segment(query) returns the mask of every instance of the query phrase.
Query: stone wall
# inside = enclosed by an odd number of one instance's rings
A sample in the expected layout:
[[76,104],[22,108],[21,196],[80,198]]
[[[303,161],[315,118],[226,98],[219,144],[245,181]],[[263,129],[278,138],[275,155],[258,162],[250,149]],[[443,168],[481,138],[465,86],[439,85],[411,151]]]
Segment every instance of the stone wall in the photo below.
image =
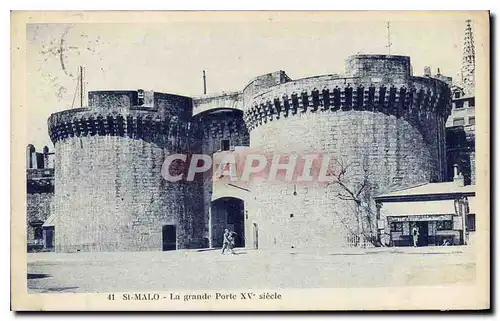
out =
[[411,70],[410,58],[406,56],[384,55],[355,55],[349,57],[346,62],[346,74],[354,77],[371,78],[371,82],[381,82],[387,84],[391,84],[398,81],[406,81],[411,75],[412,77]]
[[[221,140],[229,140],[229,146],[231,150],[243,146],[249,146],[249,134],[243,119],[241,111],[236,109],[229,109],[225,110],[212,110],[201,113],[194,117],[200,122],[200,127],[202,131],[202,153],[211,156],[214,160],[214,154],[221,152]],[[225,183],[219,181],[214,175],[214,171],[204,173],[204,188],[203,197],[205,222],[207,222],[204,234],[205,239],[210,240],[208,245],[212,247],[218,246],[222,237],[222,231],[226,228],[230,228],[225,220],[218,218],[216,213],[211,213],[212,203],[215,199],[214,194],[218,197],[232,197],[241,199],[241,191],[232,187],[228,187]]]
[[[375,195],[393,189],[434,180],[438,165],[435,146],[428,144],[422,137],[420,133],[407,122],[391,116],[363,111],[350,111],[342,113],[306,113],[294,118],[282,119],[257,128],[251,132],[251,147],[260,149],[264,152],[303,154],[317,152],[333,155],[345,164],[350,164],[349,188],[354,191],[360,189],[366,169],[371,188],[369,195]],[[349,236],[344,224],[352,227],[353,232],[356,228],[356,218],[354,214],[353,202],[340,199],[337,195],[341,191],[333,185],[318,184],[306,185],[291,183],[269,183],[264,181],[255,183],[251,188],[254,201],[249,206],[249,223],[257,223],[259,227],[259,246],[264,247],[274,245],[301,247],[332,244],[333,245],[344,244]]]
[[[27,228],[27,242],[29,251],[44,249],[44,241],[43,237],[42,226],[51,214],[53,210],[54,186],[54,168],[44,168],[44,164],[38,163],[39,168],[27,168],[27,214],[26,218]],[[39,235],[35,235],[35,230],[39,228]]]
[[193,115],[195,115],[203,113],[207,113],[209,111],[214,111],[222,109],[243,110],[243,98],[241,92],[231,92],[229,93],[225,93],[214,95],[206,95],[198,97],[193,97]]
[[[154,107],[143,107],[133,106],[133,94],[122,94],[119,99],[114,94],[107,98],[107,91],[101,94],[93,93],[91,101],[102,104],[87,109],[64,112],[52,115],[49,121],[50,132],[56,148],[56,169],[54,209],[56,213],[56,251],[113,251],[162,250],[162,225],[177,225],[177,248],[193,248],[202,246],[204,224],[202,194],[202,183],[198,180],[191,182],[167,182],[161,175],[162,166],[166,156],[171,153],[193,154],[201,151],[197,124],[191,122],[191,100],[185,97],[154,93]],[[115,107],[116,102],[122,102]]]
[[27,193],[27,241],[28,245],[41,242],[43,238],[40,240],[36,239],[35,234],[35,228],[41,228],[43,224],[51,214],[52,206],[54,195],[53,190],[52,192],[42,193],[34,192],[36,193]]

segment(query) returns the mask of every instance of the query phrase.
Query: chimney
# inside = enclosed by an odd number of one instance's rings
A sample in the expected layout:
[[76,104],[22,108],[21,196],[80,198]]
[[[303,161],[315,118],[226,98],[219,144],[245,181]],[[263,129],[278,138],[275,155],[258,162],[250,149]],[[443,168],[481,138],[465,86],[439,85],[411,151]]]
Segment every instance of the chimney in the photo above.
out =
[[437,76],[441,76],[440,69],[441,68],[437,68]]
[[464,186],[464,177],[461,172],[460,174],[458,170],[458,166],[456,163],[454,166],[453,164],[454,171],[453,182],[457,184],[457,186],[462,187]]
[[424,69],[424,76],[426,77],[430,77],[431,75],[431,68],[429,66],[425,66]]

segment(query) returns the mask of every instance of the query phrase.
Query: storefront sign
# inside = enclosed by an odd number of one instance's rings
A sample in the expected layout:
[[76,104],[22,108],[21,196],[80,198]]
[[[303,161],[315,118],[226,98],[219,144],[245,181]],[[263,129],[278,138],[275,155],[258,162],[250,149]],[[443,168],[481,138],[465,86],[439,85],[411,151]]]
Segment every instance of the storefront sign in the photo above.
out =
[[387,219],[389,224],[393,222],[409,222],[430,221],[441,221],[441,220],[445,221],[452,220],[454,216],[455,215],[447,214],[443,214],[439,215],[422,215],[400,216],[388,216]]

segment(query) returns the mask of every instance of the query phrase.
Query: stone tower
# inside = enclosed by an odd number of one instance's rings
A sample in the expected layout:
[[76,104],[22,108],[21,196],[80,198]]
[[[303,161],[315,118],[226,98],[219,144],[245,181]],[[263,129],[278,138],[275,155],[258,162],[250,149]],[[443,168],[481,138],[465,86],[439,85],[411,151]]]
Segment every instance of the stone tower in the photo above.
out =
[[[250,133],[250,147],[264,153],[303,155],[309,153],[330,154],[335,160],[332,176],[346,169],[343,176],[345,188],[341,188],[339,184],[284,182],[278,183],[259,178],[251,182],[251,199],[248,204],[247,231],[253,230],[251,224],[258,227],[259,248],[279,247],[286,248],[301,248],[323,246],[343,247],[356,241],[357,228],[368,231],[367,237],[375,237],[377,219],[372,197],[382,192],[423,183],[442,181],[446,166],[445,145],[445,122],[450,112],[450,90],[447,84],[437,79],[412,76],[409,57],[389,55],[356,55],[347,59],[346,76],[330,75],[291,80],[282,72],[256,77],[244,90],[244,117]],[[349,193],[359,192],[359,203],[348,200]],[[370,214],[360,218],[355,214],[359,207]],[[247,240],[251,240],[255,233],[247,233]]]
[[99,91],[89,92],[89,107],[67,110],[51,115],[49,119],[49,134],[55,146],[55,192],[54,203],[56,238],[56,251],[64,252],[77,251],[117,251],[164,250],[201,247],[203,242],[204,219],[203,214],[202,182],[171,182],[164,181],[161,171],[166,155],[173,153],[193,154],[201,151],[197,124],[192,122],[192,99],[187,97],[139,90],[135,91]]
[[475,50],[473,34],[471,24],[471,20],[467,20],[466,25],[464,39],[463,53],[461,73],[461,78],[464,89],[466,95],[474,95],[475,79]]

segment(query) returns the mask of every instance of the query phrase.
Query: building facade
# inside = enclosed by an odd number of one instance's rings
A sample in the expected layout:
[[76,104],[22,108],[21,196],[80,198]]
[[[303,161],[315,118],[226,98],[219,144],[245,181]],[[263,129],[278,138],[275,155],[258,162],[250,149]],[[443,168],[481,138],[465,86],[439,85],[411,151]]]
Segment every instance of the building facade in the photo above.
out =
[[[132,251],[211,247],[221,246],[223,229],[228,228],[237,233],[236,245],[257,248],[303,248],[321,246],[340,247],[358,245],[362,242],[373,245],[378,238],[376,195],[419,184],[446,180],[447,162],[445,124],[451,111],[450,86],[440,79],[412,76],[409,56],[357,55],[347,59],[345,75],[327,75],[293,80],[282,71],[255,77],[242,91],[194,98],[154,92],[136,91],[89,91],[89,106],[56,113],[49,118],[49,133],[55,147],[55,171],[49,221],[46,227],[58,230],[54,242],[56,251]],[[249,150],[268,155],[302,155],[312,152],[330,155],[339,169],[345,166],[342,184],[274,182],[258,177],[245,184],[218,179],[216,171],[196,176],[195,181],[168,182],[162,175],[164,159],[171,154],[210,155],[214,161],[229,154],[243,155]],[[338,196],[355,190],[360,199],[345,199]]]
[[[446,123],[447,131],[447,140],[448,166],[458,165],[464,174],[465,184],[475,184],[475,129],[476,125],[475,112],[475,54],[474,39],[472,29],[472,22],[468,20],[465,27],[461,75],[460,80],[452,86],[452,112]],[[452,172],[449,170],[448,180],[452,179]]]
[[33,145],[28,145],[26,150],[27,192],[27,247],[28,251],[49,251],[54,249],[54,235],[53,226],[48,226],[49,217],[53,211],[54,185],[54,162],[53,158],[54,154],[49,151],[48,147],[44,147],[41,153],[37,152]]

